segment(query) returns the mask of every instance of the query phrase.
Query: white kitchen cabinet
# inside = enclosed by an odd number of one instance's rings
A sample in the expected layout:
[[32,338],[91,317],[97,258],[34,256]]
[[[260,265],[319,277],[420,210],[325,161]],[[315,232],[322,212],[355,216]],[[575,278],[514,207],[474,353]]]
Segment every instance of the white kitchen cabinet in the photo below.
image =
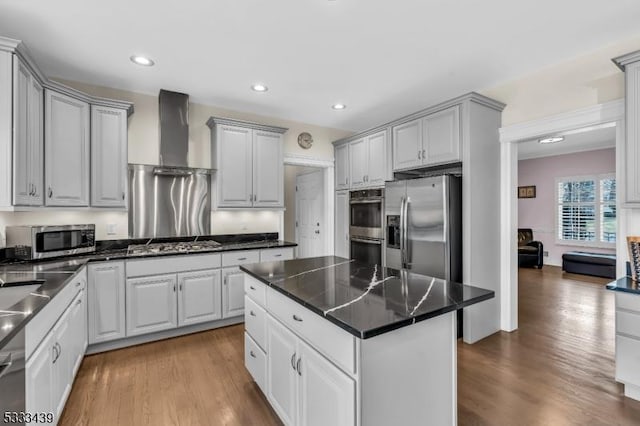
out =
[[336,191],[335,208],[335,236],[334,240],[335,246],[334,254],[339,257],[350,258],[349,226],[349,191]]
[[350,172],[349,171],[350,164],[349,157],[349,144],[343,144],[345,145],[336,146],[334,151],[335,161],[335,189],[338,190],[349,189],[350,185],[349,176]]
[[398,170],[414,168],[422,165],[422,120],[418,119],[400,125],[394,126],[392,130],[393,170]]
[[282,134],[258,130],[253,130],[253,207],[282,207],[284,204],[284,180],[283,145]]
[[127,151],[128,147],[127,136],[127,111],[123,109],[92,105],[91,110],[91,205],[98,207],[112,207],[127,208],[127,203],[126,199],[128,179],[127,160],[128,156]]
[[350,187],[355,189],[356,188],[366,186],[366,176],[368,172],[368,142],[366,138],[362,138],[357,140],[353,141],[348,144],[349,156],[349,167]]
[[615,324],[616,328],[615,363],[615,377],[616,381],[623,383],[625,396],[638,400],[640,400],[640,374],[638,367],[640,360],[640,295],[621,292],[615,292],[615,297],[616,319]]
[[45,179],[46,194],[45,203],[48,206],[89,206],[90,158],[90,109],[88,103],[74,98],[70,96],[47,89],[45,95]]
[[387,163],[388,159],[387,150],[387,131],[382,131],[367,137],[367,165],[366,182],[367,186],[383,186],[388,176],[387,172],[388,168]]
[[40,345],[27,362],[25,367],[26,379],[26,412],[33,413],[48,413],[54,411],[53,395],[51,391],[56,360],[58,352],[55,342],[55,337],[53,333],[49,333],[40,344]]
[[42,189],[43,181],[43,112],[44,100],[42,87],[22,61],[14,57],[14,69],[13,124],[14,130],[13,157],[13,205],[36,206],[43,204],[43,193]]
[[114,262],[104,262],[88,265],[88,328],[89,344],[109,341],[126,337],[125,312],[125,264],[123,260]]
[[425,166],[435,165],[461,161],[460,144],[460,129],[459,106],[454,106],[429,115],[423,119],[422,129],[423,133],[423,155],[422,161]]
[[220,270],[205,270],[178,274],[178,325],[181,326],[210,321],[222,318],[221,295],[221,289],[220,280],[221,274]]
[[345,426],[355,424],[355,404],[356,396],[354,380],[341,371],[307,344],[299,339],[298,344],[299,363],[297,367],[299,372],[299,420],[298,424],[308,426],[322,426],[326,425]]
[[177,278],[175,274],[128,279],[126,293],[126,310],[127,336],[140,335],[170,329],[177,327],[177,302],[176,298],[177,288]]
[[81,364],[88,345],[87,302],[87,290],[82,289],[70,307],[71,310],[69,319],[71,339],[70,345],[71,359],[70,365],[71,371],[71,375],[75,376]]
[[244,314],[244,273],[237,267],[231,267],[222,269],[223,282],[222,291],[222,317],[225,318],[240,316]]
[[217,170],[214,179],[216,193],[214,208],[279,208],[284,206],[284,189],[283,134],[287,129],[270,126],[265,126],[241,121],[211,117],[206,124],[211,128],[212,146],[212,164]]
[[292,425],[297,424],[298,386],[298,374],[296,369],[298,338],[276,320],[268,315],[267,336],[267,398],[278,415],[285,425]]
[[55,415],[59,418],[67,398],[71,390],[71,386],[73,381],[73,368],[72,364],[75,357],[73,352],[74,346],[74,338],[73,329],[70,321],[74,300],[71,306],[67,309],[54,328],[52,332],[55,337],[57,345],[57,355],[54,359],[55,363],[55,367],[53,373],[51,390],[53,399],[53,407]]

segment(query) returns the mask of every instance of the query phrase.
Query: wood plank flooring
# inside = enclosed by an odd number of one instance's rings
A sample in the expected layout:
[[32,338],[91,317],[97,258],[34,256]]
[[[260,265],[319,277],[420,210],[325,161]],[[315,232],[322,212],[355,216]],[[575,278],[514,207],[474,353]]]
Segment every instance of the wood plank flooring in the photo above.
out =
[[[613,294],[604,290],[606,280],[562,273],[559,268],[545,266],[543,270],[525,269],[520,270],[519,299],[520,303],[519,330],[512,333],[500,332],[474,345],[458,344],[458,424],[467,425],[640,425],[640,403],[623,397],[622,386],[614,382],[614,307]],[[279,420],[244,368],[243,324],[225,328],[85,357],[59,425],[137,425],[278,425]]]

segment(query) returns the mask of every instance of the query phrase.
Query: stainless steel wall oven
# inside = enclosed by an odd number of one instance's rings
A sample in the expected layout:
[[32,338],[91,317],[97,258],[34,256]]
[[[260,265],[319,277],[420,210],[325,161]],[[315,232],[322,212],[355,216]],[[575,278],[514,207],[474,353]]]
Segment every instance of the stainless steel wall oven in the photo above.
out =
[[370,189],[368,190],[359,190],[350,192],[350,212],[349,216],[350,226],[350,240],[351,258],[365,263],[382,265],[383,260],[384,238],[384,228],[383,224],[384,210],[384,189]]

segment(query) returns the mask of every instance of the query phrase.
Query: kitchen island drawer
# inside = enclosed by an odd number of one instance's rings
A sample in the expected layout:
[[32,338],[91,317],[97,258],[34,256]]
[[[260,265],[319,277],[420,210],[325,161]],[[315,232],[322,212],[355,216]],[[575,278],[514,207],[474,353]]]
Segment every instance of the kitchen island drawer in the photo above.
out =
[[134,277],[166,274],[219,268],[221,264],[221,258],[220,254],[188,254],[190,255],[170,256],[160,256],[156,258],[139,259],[126,261],[126,277]]
[[240,265],[247,264],[256,263],[260,262],[260,255],[258,250],[253,250],[249,251],[237,251],[227,252],[222,254],[222,266],[224,267]]
[[255,303],[252,299],[245,295],[245,327],[246,331],[255,341],[260,347],[266,350],[266,325],[267,323],[265,310]]
[[640,313],[636,314],[631,312],[622,311],[618,310],[616,313],[616,333],[619,333],[635,337],[640,339]]
[[324,318],[288,298],[272,288],[267,288],[267,311],[277,317],[289,328],[341,367],[348,373],[355,374],[355,337]]
[[245,332],[245,365],[247,369],[264,394],[267,395],[266,382],[266,377],[267,363],[266,354],[256,343],[250,336],[249,334]]
[[294,258],[294,247],[284,247],[286,248],[264,249],[260,251],[260,262],[277,261],[285,260],[289,260]]
[[623,309],[638,312],[640,315],[640,295],[633,294],[629,293],[629,294],[622,292],[616,292],[615,296],[616,298],[616,309]]
[[259,306],[266,307],[266,295],[267,285],[257,280],[251,276],[245,273],[244,282],[244,286],[245,294],[249,296],[252,300],[258,304]]

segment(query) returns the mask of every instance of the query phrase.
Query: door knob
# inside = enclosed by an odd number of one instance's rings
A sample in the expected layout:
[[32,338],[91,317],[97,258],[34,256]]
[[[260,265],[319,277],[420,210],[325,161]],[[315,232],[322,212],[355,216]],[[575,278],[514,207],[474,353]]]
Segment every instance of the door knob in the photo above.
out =
[[318,230],[315,231],[316,234],[320,234],[320,231]]

